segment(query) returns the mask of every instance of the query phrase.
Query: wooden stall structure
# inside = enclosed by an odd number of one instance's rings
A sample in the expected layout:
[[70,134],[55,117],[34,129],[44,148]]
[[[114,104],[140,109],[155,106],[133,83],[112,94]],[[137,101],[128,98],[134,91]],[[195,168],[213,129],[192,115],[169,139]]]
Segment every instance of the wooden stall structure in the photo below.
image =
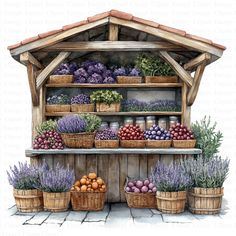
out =
[[[26,66],[27,70],[29,87],[31,92],[32,106],[32,137],[35,137],[35,127],[45,120],[68,114],[69,113],[51,113],[45,112],[45,105],[46,97],[50,94],[69,90],[73,94],[83,91],[91,91],[102,88],[110,88],[120,91],[125,98],[145,95],[145,97],[162,96],[166,99],[170,96],[181,105],[181,112],[95,112],[104,119],[122,122],[123,116],[145,116],[152,115],[161,117],[175,115],[185,125],[190,126],[191,106],[195,101],[205,67],[220,58],[225,50],[224,46],[214,43],[210,40],[198,36],[192,35],[180,30],[137,17],[127,13],[114,10],[86,18],[88,19],[64,26],[60,29],[50,31],[24,40],[14,45],[8,47],[13,58],[22,64]],[[152,166],[160,159],[166,162],[201,154],[201,149],[124,149],[120,148],[111,150],[105,149],[75,149],[53,150],[34,150],[30,147],[26,152],[26,156],[31,158],[31,161],[38,164],[45,160],[50,166],[54,166],[57,162],[75,169],[76,179],[91,171],[97,172],[108,184],[107,201],[112,202],[125,201],[123,187],[126,176],[145,178],[149,175]],[[126,84],[47,84],[47,79],[62,62],[74,61],[79,63],[88,59],[101,61],[105,63],[114,62],[132,62],[140,52],[158,55],[172,66],[179,79],[177,83],[158,83]]]

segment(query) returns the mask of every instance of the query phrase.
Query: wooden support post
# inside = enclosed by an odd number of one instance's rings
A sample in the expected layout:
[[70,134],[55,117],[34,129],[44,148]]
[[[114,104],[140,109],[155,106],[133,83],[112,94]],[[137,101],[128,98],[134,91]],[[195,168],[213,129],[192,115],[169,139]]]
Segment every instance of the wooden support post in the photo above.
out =
[[159,53],[162,58],[170,64],[170,65],[183,82],[184,82],[190,87],[192,87],[193,81],[193,79],[186,70],[181,67],[169,54],[167,51],[160,51]]
[[51,75],[58,65],[64,61],[70,54],[70,52],[60,52],[57,57],[53,60],[51,62],[37,77],[36,80],[37,89],[41,88],[44,82],[46,81],[47,77]]
[[112,41],[117,41],[118,39],[119,30],[118,25],[114,24],[109,24],[109,40]]
[[185,125],[186,125],[186,111],[187,95],[187,86],[184,82],[183,84],[182,91],[182,107],[181,111],[182,109],[181,123]]
[[211,58],[211,55],[208,53],[204,53],[195,58],[191,60],[183,66],[185,70],[193,71],[193,69],[194,69],[198,66],[204,62],[208,62]]
[[43,67],[43,65],[29,52],[25,52],[21,54],[20,55],[20,59],[21,63],[27,66],[29,62],[30,63],[33,64],[35,66],[40,69],[44,68]]

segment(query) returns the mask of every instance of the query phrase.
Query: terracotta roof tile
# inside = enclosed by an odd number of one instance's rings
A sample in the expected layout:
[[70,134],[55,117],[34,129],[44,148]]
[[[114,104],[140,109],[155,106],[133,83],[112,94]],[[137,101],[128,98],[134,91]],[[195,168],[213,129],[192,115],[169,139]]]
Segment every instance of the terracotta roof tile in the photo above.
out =
[[173,33],[178,34],[182,36],[185,36],[186,34],[186,32],[182,30],[181,30],[171,27],[163,25],[159,25],[158,29],[159,28],[163,30]]
[[8,46],[7,49],[10,50],[18,47],[22,45],[20,41],[19,43],[12,45]]
[[63,26],[62,28],[64,31],[70,29],[80,26],[87,24],[89,22],[87,20],[83,20],[83,21],[76,22],[68,25]]
[[208,39],[198,36],[190,34],[186,34],[186,37],[189,38],[203,42],[210,44],[212,44],[212,41]]
[[32,37],[22,40],[21,43],[22,45],[32,42],[37,41],[35,40],[39,39],[39,38],[38,34],[37,36]]
[[87,18],[88,22],[95,22],[96,21],[104,18],[110,16],[110,12],[108,11],[106,12],[105,12],[98,14],[95,15]]
[[61,29],[57,29],[59,30],[53,30],[46,32],[38,34],[39,38],[44,38],[52,35],[60,32],[64,30]]
[[116,10],[111,10],[110,13],[110,15],[118,18],[127,20],[131,20],[133,16],[131,14]]
[[224,50],[226,49],[226,47],[222,45],[216,43],[212,43],[213,46],[220,48]]
[[160,25],[158,23],[148,20],[143,19],[138,17],[133,16],[132,21],[137,22],[142,24],[147,25],[154,27],[158,27]]

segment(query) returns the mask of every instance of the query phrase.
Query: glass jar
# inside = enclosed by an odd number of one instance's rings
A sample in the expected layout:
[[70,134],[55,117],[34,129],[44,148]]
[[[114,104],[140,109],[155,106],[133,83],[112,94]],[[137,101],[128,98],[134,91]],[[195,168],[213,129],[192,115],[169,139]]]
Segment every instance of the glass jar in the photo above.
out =
[[108,122],[102,122],[98,130],[101,131],[107,128],[108,128]]
[[178,117],[174,116],[170,116],[169,119],[169,126],[170,128],[178,123]]
[[148,129],[157,123],[156,122],[155,116],[147,116],[146,119],[146,129]]
[[132,117],[125,117],[124,120],[124,125],[133,125],[134,120],[133,119]]
[[136,125],[138,125],[142,131],[145,131],[146,127],[145,121],[144,117],[136,117]]
[[119,128],[119,123],[117,122],[110,122],[110,129],[114,131],[116,134],[118,132]]
[[165,118],[159,118],[158,121],[158,125],[159,127],[164,129],[168,129],[167,124],[167,119]]

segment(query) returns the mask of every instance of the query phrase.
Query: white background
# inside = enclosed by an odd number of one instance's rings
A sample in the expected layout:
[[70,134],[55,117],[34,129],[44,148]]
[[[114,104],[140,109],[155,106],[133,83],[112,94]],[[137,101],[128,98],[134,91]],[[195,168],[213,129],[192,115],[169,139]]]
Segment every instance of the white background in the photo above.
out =
[[[191,0],[165,0],[125,0],[100,0],[95,1],[89,0],[52,1],[41,0],[37,1],[29,0],[0,0],[0,113],[0,159],[0,213],[12,204],[13,200],[10,187],[7,182],[5,171],[9,164],[25,160],[24,149],[30,146],[31,134],[31,102],[25,67],[12,59],[8,50],[7,46],[42,32],[60,28],[64,25],[79,21],[98,13],[112,9],[124,11],[143,18],[152,20],[162,24],[185,30],[190,33],[210,39],[227,47],[222,58],[206,68],[197,98],[192,108],[192,121],[200,119],[205,115],[210,115],[212,119],[218,122],[218,127],[224,134],[224,140],[220,151],[220,155],[231,158],[230,175],[225,184],[225,198],[227,202],[228,212],[224,219],[223,224],[219,225],[214,224],[205,226],[202,230],[208,230],[212,232],[220,227],[217,232],[226,230],[232,233],[236,228],[236,189],[235,185],[236,175],[235,161],[236,155],[236,125],[236,80],[235,76],[236,62],[236,0]],[[0,231],[3,235],[9,235],[2,233],[9,230],[8,224],[11,219],[2,217],[0,227],[6,231]],[[166,224],[165,232],[173,226]],[[197,231],[185,226],[191,233]],[[160,229],[155,229],[155,233],[159,233]],[[176,226],[172,229],[176,233]]]

